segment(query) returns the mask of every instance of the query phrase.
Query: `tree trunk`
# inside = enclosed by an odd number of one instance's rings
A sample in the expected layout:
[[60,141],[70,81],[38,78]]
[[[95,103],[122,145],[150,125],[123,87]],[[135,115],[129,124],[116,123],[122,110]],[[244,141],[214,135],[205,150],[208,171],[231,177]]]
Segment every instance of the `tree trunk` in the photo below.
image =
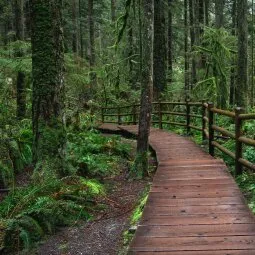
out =
[[33,144],[33,159],[38,168],[44,166],[46,162],[49,162],[53,168],[62,172],[64,168],[64,161],[66,138],[64,108],[65,93],[64,88],[64,55],[62,19],[62,0],[31,0],[32,20],[32,64],[33,86],[33,133],[34,137]]
[[204,10],[205,14],[205,25],[208,26],[209,26],[209,8],[210,0],[205,0],[204,6],[205,12]]
[[[229,103],[230,105],[234,105],[235,103],[235,92],[236,74],[236,68],[234,66],[236,65],[236,61],[234,59],[232,62],[231,72],[230,81],[230,94]],[[234,0],[232,6],[232,14],[231,12],[232,20],[232,29],[231,34],[234,36],[236,36],[236,30],[237,26],[236,17],[237,11],[236,0]]]
[[238,46],[237,75],[236,94],[235,98],[236,100],[236,104],[240,107],[244,107],[245,109],[247,108],[247,104],[248,80],[248,73],[247,69],[248,63],[247,59],[248,57],[247,47],[248,41],[248,34],[247,13],[248,9],[247,4],[247,0],[237,0],[237,26],[238,42]]
[[72,49],[73,53],[74,53],[78,55],[79,51],[78,49],[79,47],[79,43],[78,28],[77,11],[77,0],[72,0]]
[[184,34],[184,46],[185,62],[185,66],[184,70],[185,70],[184,76],[185,80],[185,96],[189,95],[187,94],[189,89],[189,60],[188,43],[188,4],[187,0],[184,0],[184,25],[185,29]]
[[216,28],[220,28],[224,26],[224,10],[225,0],[215,0],[215,26]]
[[111,16],[112,22],[115,22],[116,20],[116,0],[111,0]]
[[88,10],[89,36],[89,55],[90,73],[90,82],[91,94],[95,91],[96,81],[96,75],[94,71],[95,61],[95,41],[94,16],[94,0],[88,0]]
[[84,47],[83,43],[84,45],[83,32],[84,34],[83,26],[83,22],[82,7],[82,0],[79,0],[79,28],[80,32],[79,30],[80,38],[80,57],[83,58],[84,58]]
[[[18,119],[24,119],[26,115],[26,102],[25,73],[21,71],[18,71],[16,80],[16,84],[17,98],[16,103],[17,101],[17,106],[16,115]],[[15,0],[14,3],[14,10],[15,18],[14,25],[15,23],[16,40],[20,40],[18,41],[24,40],[24,10],[23,12],[24,5],[23,0]],[[23,53],[21,49],[16,52],[15,51],[15,56],[19,58],[23,57]]]
[[173,39],[172,21],[173,17],[172,16],[172,0],[168,0],[168,74],[169,76],[168,81],[171,82],[172,82],[173,66],[173,44],[172,37]]
[[148,175],[148,151],[149,143],[148,139],[149,139],[151,117],[152,105],[152,95],[153,73],[153,0],[143,0],[140,2],[141,6],[141,21],[142,39],[140,43],[142,48],[141,55],[141,103],[139,125],[137,145],[137,154],[135,162],[136,171],[144,176]]
[[153,96],[155,101],[156,101],[160,98],[161,94],[165,91],[166,87],[166,57],[167,51],[166,47],[165,26],[165,16],[164,5],[163,1],[159,0],[154,0],[154,44],[153,51],[154,49],[153,59],[153,63],[154,67],[153,68],[154,73],[153,74]]
[[128,50],[128,54],[129,72],[129,83],[131,87],[131,88],[135,89],[136,87],[134,76],[134,66],[132,61],[132,57],[134,53],[134,48],[133,31],[133,23],[131,19],[128,22],[127,26],[127,30]]
[[[195,30],[194,25],[195,27],[194,18],[194,4],[193,0],[189,0],[189,9],[190,27],[190,37],[191,51],[195,50],[193,48],[195,44]],[[192,61],[191,74],[191,88],[195,83],[196,85],[197,80],[196,76],[196,61],[194,57],[192,57]]]
[[252,17],[252,29],[251,34],[252,32],[251,37],[251,98],[250,102],[252,107],[254,106],[254,65],[255,67],[254,62],[254,0],[252,0],[252,15],[251,13]]

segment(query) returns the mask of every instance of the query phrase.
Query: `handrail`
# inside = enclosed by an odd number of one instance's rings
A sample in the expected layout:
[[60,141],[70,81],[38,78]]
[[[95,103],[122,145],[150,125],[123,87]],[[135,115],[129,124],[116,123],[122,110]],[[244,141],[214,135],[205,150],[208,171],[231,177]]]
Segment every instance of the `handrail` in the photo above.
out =
[[[236,175],[242,174],[243,166],[255,172],[255,164],[252,163],[243,158],[243,145],[246,145],[255,147],[255,140],[244,136],[242,128],[243,121],[250,120],[255,120],[255,113],[244,114],[241,108],[236,108],[235,111],[229,111],[216,108],[212,103],[202,102],[191,102],[187,100],[184,102],[169,102],[165,101],[153,102],[152,105],[156,107],[152,112],[154,117],[159,117],[151,122],[153,124],[157,124],[160,129],[163,129],[164,125],[172,125],[186,128],[187,134],[191,134],[191,130],[196,130],[201,132],[203,140],[209,140],[209,153],[214,156],[215,147],[235,160],[235,171]],[[105,123],[130,124],[136,125],[138,122],[140,104],[134,104],[132,105],[111,107],[102,107],[101,110],[102,122]],[[235,134],[222,127],[218,126],[214,123],[215,114],[226,116],[234,120],[235,126]],[[220,133],[227,139],[234,139],[236,144],[235,152],[230,151],[218,142],[215,140],[221,137],[214,132]],[[192,124],[193,119],[200,119],[202,126],[196,126]],[[194,114],[191,110],[192,107],[196,107],[202,114]],[[170,116],[179,116],[177,121],[166,118]],[[112,121],[114,120],[105,120],[106,117],[116,118],[118,120]],[[182,106],[179,111],[175,111],[175,106]],[[166,106],[173,106],[170,111],[164,107]],[[120,112],[124,109],[129,109],[129,112]],[[122,116],[132,118],[123,120]],[[106,113],[109,110],[117,110],[114,112]],[[184,118],[185,122],[180,122]]]

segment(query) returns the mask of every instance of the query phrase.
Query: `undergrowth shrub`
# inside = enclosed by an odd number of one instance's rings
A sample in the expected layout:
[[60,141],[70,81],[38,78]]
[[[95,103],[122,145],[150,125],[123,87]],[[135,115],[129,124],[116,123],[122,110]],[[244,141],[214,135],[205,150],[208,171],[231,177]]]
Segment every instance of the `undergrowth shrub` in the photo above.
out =
[[68,133],[68,160],[71,164],[81,175],[86,176],[93,176],[91,177],[112,175],[118,172],[118,167],[119,163],[123,157],[128,159],[131,147],[127,144],[121,143],[119,136],[106,137],[93,130],[90,131],[83,132],[77,133]]
[[255,177],[253,173],[250,173],[246,171],[241,174],[243,175],[238,176],[236,179],[239,186],[245,194],[246,198],[248,198],[248,204],[254,214],[255,212]]
[[23,120],[14,125],[11,127],[7,125],[4,128],[0,129],[0,135],[1,133],[0,139],[1,143],[0,144],[0,181],[4,186],[8,186],[10,187],[14,185],[14,179],[15,173],[21,172],[24,168],[32,163],[32,125],[30,120]]
[[0,239],[2,242],[0,246],[5,247],[6,251],[17,250],[23,248],[28,250],[32,247],[33,243],[39,240],[45,235],[54,232],[58,226],[65,226],[74,223],[80,219],[87,220],[91,218],[90,211],[92,211],[91,207],[94,203],[93,198],[104,194],[104,189],[97,181],[75,176],[71,176],[60,179],[54,178],[38,184],[32,184],[24,188],[15,189],[12,193],[10,193],[0,205],[0,224],[1,232]]

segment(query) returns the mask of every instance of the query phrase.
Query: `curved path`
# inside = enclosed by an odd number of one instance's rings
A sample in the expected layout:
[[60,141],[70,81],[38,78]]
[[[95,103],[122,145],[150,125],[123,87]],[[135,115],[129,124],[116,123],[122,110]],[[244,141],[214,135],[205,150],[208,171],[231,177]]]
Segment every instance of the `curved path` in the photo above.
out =
[[[152,128],[150,135],[150,144],[156,153],[158,161],[158,168],[153,181],[145,209],[134,238],[129,250],[129,254],[146,255],[158,254],[163,255],[255,255],[255,218],[247,206],[243,196],[223,161],[212,157],[189,139],[163,130]],[[127,132],[131,134],[137,134],[137,126],[118,126],[103,124],[101,128],[107,130]]]

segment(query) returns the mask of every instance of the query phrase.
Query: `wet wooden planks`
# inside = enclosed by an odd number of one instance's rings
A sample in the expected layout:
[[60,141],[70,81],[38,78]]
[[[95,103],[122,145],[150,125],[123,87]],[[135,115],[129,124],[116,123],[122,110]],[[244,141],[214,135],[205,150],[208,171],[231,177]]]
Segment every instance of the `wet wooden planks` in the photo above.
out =
[[[146,255],[158,254],[165,255],[255,255],[255,217],[250,211],[245,202],[243,196],[232,177],[228,172],[224,162],[213,158],[187,138],[157,129],[151,129],[150,138],[150,144],[156,152],[159,165],[153,181],[148,200],[145,209],[134,238],[129,250],[129,254]],[[137,134],[137,126],[121,126],[120,129],[133,134]]]

